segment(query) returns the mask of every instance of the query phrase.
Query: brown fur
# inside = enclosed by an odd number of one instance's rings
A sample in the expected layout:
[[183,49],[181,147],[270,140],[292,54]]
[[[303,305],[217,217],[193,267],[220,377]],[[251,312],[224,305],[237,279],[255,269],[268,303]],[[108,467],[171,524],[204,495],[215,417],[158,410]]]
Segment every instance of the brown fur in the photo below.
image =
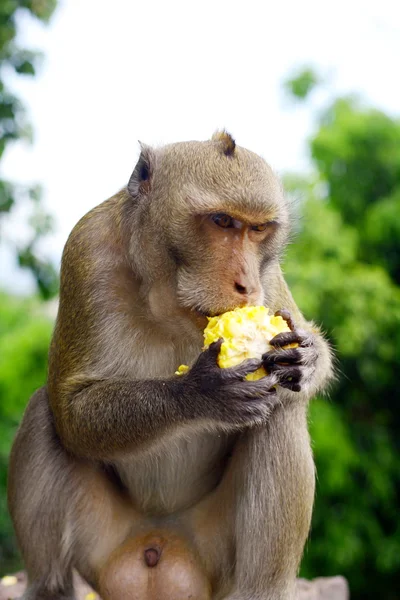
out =
[[[162,564],[174,565],[175,540],[183,561],[176,563],[197,591],[193,597],[220,600],[292,600],[294,583],[310,523],[314,489],[314,468],[306,422],[307,400],[325,385],[332,372],[329,348],[313,325],[305,322],[293,300],[282,275],[279,260],[289,235],[289,209],[278,180],[262,158],[236,145],[226,132],[212,141],[175,144],[154,150],[144,146],[128,187],[87,214],[74,229],[65,247],[62,264],[59,312],[50,351],[48,386],[33,396],[17,436],[10,462],[9,505],[31,582],[24,599],[73,598],[70,570],[74,567],[110,600],[121,600],[118,582],[104,573],[119,572],[130,587],[131,548],[144,557],[147,535],[162,535],[166,544]],[[305,359],[302,369],[310,374],[299,393],[280,388],[273,405],[262,382],[232,384],[232,393],[204,392],[190,375],[181,379],[171,376],[179,363],[194,365],[202,347],[203,313],[219,313],[236,306],[263,303],[273,310],[288,309],[297,325],[308,332],[317,356],[315,373]],[[222,229],[211,220],[216,213],[227,213],[236,220],[234,228]],[[163,581],[161,563],[153,568],[159,587]],[[252,400],[244,400],[236,389],[255,394]],[[264,232],[255,232],[251,226],[270,223]],[[149,567],[142,563],[139,580]],[[143,600],[154,597],[143,591]]]
[[212,141],[216,141],[221,143],[223,151],[226,156],[233,156],[235,151],[236,145],[235,141],[229,133],[225,130],[221,131],[217,131],[212,137]]

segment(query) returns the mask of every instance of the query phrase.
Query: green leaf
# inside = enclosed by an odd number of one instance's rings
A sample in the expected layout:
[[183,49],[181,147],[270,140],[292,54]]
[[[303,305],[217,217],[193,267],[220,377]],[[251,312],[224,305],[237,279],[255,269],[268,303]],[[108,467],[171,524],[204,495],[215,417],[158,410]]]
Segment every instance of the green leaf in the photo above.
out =
[[296,71],[293,76],[287,79],[284,83],[284,88],[288,94],[299,100],[305,100],[315,88],[319,84],[321,83],[321,79],[313,69],[309,67]]

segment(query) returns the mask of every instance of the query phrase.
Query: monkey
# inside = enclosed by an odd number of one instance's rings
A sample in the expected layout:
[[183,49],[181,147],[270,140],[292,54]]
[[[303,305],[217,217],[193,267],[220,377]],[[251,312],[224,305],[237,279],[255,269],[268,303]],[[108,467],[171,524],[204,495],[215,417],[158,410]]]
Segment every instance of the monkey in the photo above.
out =
[[[291,208],[278,178],[264,159],[239,145],[223,130],[207,141],[179,142],[156,148],[141,144],[140,157],[125,188],[86,214],[73,229],[64,248],[61,267],[59,307],[50,349],[47,384],[32,395],[11,450],[8,489],[9,508],[29,580],[23,600],[74,600],[72,573],[75,568],[105,600],[294,600],[296,577],[309,530],[314,496],[315,472],[307,425],[307,405],[316,393],[325,390],[332,377],[331,349],[317,325],[304,319],[284,279],[280,264],[291,233]],[[287,321],[290,331],[276,336],[261,360],[250,359],[235,367],[221,369],[216,362],[222,339],[203,351],[202,333],[208,317],[247,305],[264,305]],[[268,375],[256,381],[245,380],[246,375],[263,365]],[[186,375],[173,375],[181,362],[191,366]]]

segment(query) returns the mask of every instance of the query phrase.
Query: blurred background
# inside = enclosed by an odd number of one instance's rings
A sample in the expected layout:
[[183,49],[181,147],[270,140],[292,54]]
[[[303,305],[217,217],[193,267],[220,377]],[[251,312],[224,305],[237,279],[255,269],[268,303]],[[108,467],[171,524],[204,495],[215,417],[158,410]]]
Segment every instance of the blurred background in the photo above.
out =
[[69,231],[83,214],[126,184],[138,156],[138,139],[152,145],[192,139],[208,139],[216,128],[227,127],[239,144],[262,154],[280,174],[300,216],[295,242],[289,249],[283,266],[295,298],[306,316],[322,324],[338,355],[339,378],[329,397],[311,402],[310,425],[318,474],[314,520],[301,571],[307,577],[342,574],[349,579],[353,599],[400,599],[400,395],[399,391],[400,353],[400,4],[390,0],[323,3],[318,1],[286,2],[215,0],[192,1],[56,0],[0,0],[0,576],[21,567],[6,506],[7,461],[12,438],[31,393],[45,382],[48,345],[55,315],[60,256]]

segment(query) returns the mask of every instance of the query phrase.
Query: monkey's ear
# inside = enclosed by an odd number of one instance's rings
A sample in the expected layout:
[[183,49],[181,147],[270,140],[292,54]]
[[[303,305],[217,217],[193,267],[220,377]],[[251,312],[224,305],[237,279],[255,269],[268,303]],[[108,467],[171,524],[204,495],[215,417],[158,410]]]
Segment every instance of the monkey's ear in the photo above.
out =
[[234,156],[236,145],[235,141],[231,135],[225,130],[220,131],[216,131],[212,137],[212,141],[219,142],[221,146],[223,153],[227,156]]
[[131,196],[135,198],[139,197],[141,195],[146,195],[150,191],[155,159],[153,149],[139,142],[140,143],[141,151],[139,159],[129,180],[127,188]]

